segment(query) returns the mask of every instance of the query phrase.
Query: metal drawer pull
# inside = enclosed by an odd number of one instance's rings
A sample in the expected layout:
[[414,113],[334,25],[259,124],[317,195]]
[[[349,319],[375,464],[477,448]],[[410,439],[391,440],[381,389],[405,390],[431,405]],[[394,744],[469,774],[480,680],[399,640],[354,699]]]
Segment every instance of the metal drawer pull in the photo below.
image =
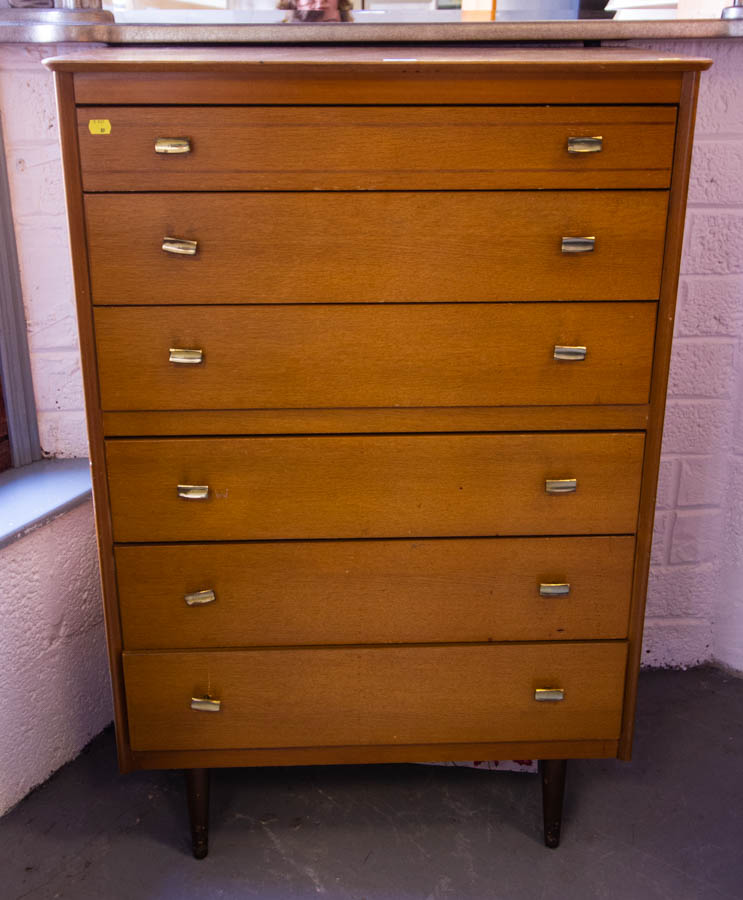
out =
[[190,500],[204,500],[208,498],[209,492],[209,485],[191,485],[179,484],[177,487],[177,493],[179,498]]
[[194,365],[203,363],[203,350],[197,349],[169,348],[169,362],[177,364],[187,364]]
[[565,596],[570,593],[570,583],[541,583],[539,586],[539,594],[543,597],[550,597]]
[[562,688],[536,688],[534,695],[534,700],[542,702],[555,702],[564,700],[565,693]]
[[602,151],[603,140],[602,136],[593,136],[591,137],[569,137],[567,141],[567,152],[571,154],[596,153]]
[[568,346],[554,345],[553,359],[565,361],[579,361],[586,359],[587,348],[584,346]]
[[593,252],[595,248],[595,236],[576,237],[562,236],[561,251],[566,254],[573,253],[580,253]]
[[189,138],[157,138],[155,141],[155,152],[161,154],[184,154],[192,152]]
[[547,493],[554,494],[571,493],[577,491],[577,479],[572,478],[570,479],[546,479],[545,484],[545,490]]
[[189,606],[201,606],[216,602],[216,595],[214,591],[210,589],[193,592],[185,595],[184,596],[184,601]]
[[192,256],[196,254],[199,242],[190,240],[175,238],[167,236],[163,238],[162,246],[162,250],[171,254]]
[[190,708],[197,711],[216,713],[220,711],[222,701],[208,697],[191,697]]

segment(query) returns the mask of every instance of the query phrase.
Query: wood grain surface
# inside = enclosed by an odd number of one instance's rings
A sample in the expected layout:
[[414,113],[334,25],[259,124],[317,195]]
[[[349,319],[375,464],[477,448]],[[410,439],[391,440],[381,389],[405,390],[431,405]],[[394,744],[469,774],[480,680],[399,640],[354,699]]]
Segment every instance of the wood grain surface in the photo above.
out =
[[627,406],[577,406],[404,408],[244,410],[103,412],[103,425],[106,436],[131,437],[154,436],[317,434],[358,433],[458,432],[481,431],[642,430],[647,425],[648,405]]
[[424,744],[335,746],[331,747],[247,748],[236,750],[159,750],[131,752],[127,760],[128,770],[204,767],[321,765],[346,765],[351,764],[478,760],[614,758],[617,753],[618,740],[614,739],[596,740],[560,740],[469,743],[464,742]]
[[[221,307],[108,307],[95,309],[95,327],[103,410],[242,409],[392,407],[642,404],[648,400],[655,325],[655,303],[334,305]],[[169,348],[202,349],[204,362],[195,366],[169,363]],[[578,361],[555,360],[554,347],[562,345],[587,347],[586,359]]]
[[45,61],[51,69],[74,72],[76,101],[81,104],[130,103],[228,104],[233,103],[409,103],[647,103],[676,103],[680,97],[681,72],[707,68],[711,61],[632,49],[473,47],[426,47],[419,43],[412,46],[376,47],[273,46],[230,48],[108,48],[67,55]]
[[[49,64],[56,69],[120,764],[122,768],[523,757],[629,756],[667,373],[698,72],[710,63],[639,51],[416,47],[412,63],[374,47],[95,50]],[[514,341],[533,347],[546,323],[539,318],[486,328],[488,301],[583,301],[595,332],[618,300],[624,313],[660,297],[651,386],[632,407],[613,398],[644,385],[641,327],[627,337],[621,322],[601,346],[630,353],[632,374],[610,383],[591,375],[594,399],[561,401],[546,371],[534,372],[541,398],[533,399],[528,365],[489,406],[466,405],[489,381],[487,343],[509,335],[510,370],[519,363]],[[153,313],[173,347],[196,320],[224,340],[209,316],[233,314],[228,364],[209,347],[198,390],[173,391],[150,359],[139,374],[132,363],[147,339],[143,313]],[[246,378],[259,385],[266,404],[318,401],[371,403],[382,392],[429,400],[436,376],[451,405],[217,409],[243,395]],[[606,138],[604,155],[565,161],[552,138],[569,112],[569,127],[589,125]],[[154,157],[150,128],[187,121],[199,129],[190,159]],[[100,409],[92,304],[156,309],[96,309],[105,389],[169,406],[164,410]],[[572,579],[571,599],[541,614],[532,578]],[[215,606],[189,610],[181,597],[192,574],[196,591],[207,576],[219,587]],[[159,249],[165,234],[200,240],[195,259],[171,258]],[[569,258],[559,253],[559,238],[596,234],[596,253]],[[561,681],[567,700],[554,706],[531,701],[536,680]],[[221,691],[224,710],[215,717],[188,709],[191,694]],[[93,113],[113,120],[112,142],[96,142],[84,126]],[[213,489],[206,503],[178,500],[175,485],[204,482]],[[125,700],[113,536],[116,546],[127,646]],[[670,194],[668,185],[669,104],[680,103]],[[576,494],[546,496],[545,477],[578,478]],[[627,616],[626,579],[635,530],[637,540],[631,608]],[[185,651],[183,644],[209,642],[260,649]],[[81,138],[88,187],[106,194],[83,197],[77,136]],[[313,372],[301,358],[306,340],[325,365]],[[443,303],[424,326],[411,305]],[[239,354],[248,331],[261,353],[247,361]],[[436,348],[438,371],[427,367],[422,341]],[[209,381],[217,358],[222,376],[223,397]],[[303,649],[267,649],[269,641],[305,643]],[[378,643],[323,649],[321,641]],[[529,149],[523,174],[513,144]],[[375,327],[363,319],[369,309],[383,310]],[[317,303],[314,309],[259,305]],[[364,358],[373,377],[359,377]],[[130,745],[126,705],[135,734]]]
[[[85,191],[406,189],[665,188],[669,185],[676,117],[675,106],[582,107],[304,107],[81,107],[76,111]],[[192,148],[188,154],[165,155],[154,152],[155,139],[161,137],[188,137]],[[568,154],[568,137],[603,136],[603,149],[599,153]],[[109,120],[110,134],[90,133],[90,120]]]
[[[477,192],[434,192],[376,192],[188,194],[179,193],[86,195],[85,203],[93,299],[99,305],[330,302],[437,301],[654,300],[658,297],[664,245],[667,196],[663,191]],[[199,241],[199,249],[194,257],[177,256],[161,251],[164,235]],[[562,236],[596,236],[596,249],[590,253],[562,254]]]
[[[165,649],[281,645],[602,639],[626,637],[634,550],[633,537],[390,540],[118,546],[115,553],[125,649]],[[183,596],[199,590],[214,590],[217,600],[205,606],[187,606]],[[541,583],[569,583],[569,595],[544,598],[538,592]]]
[[699,84],[699,73],[686,73],[683,79],[683,94],[679,117],[672,186],[670,197],[668,231],[657,325],[646,449],[643,466],[641,501],[638,519],[638,534],[631,614],[627,677],[622,735],[620,743],[620,758],[628,760],[631,756],[637,688],[642,653],[646,597],[654,528],[656,495],[658,481],[665,407],[674,328],[674,321],[683,239],[694,130],[695,115]]
[[[459,645],[250,650],[199,652],[126,652],[123,656],[133,750],[392,744],[477,741],[611,739],[619,736],[626,651],[624,642],[597,643]],[[221,699],[222,707],[218,714],[191,710],[191,697],[208,695]],[[566,699],[552,704],[533,700],[536,687],[561,687]]]
[[115,575],[105,453],[98,381],[84,214],[73,92],[73,75],[57,71],[55,79],[66,204],[76,305],[89,452],[107,648],[111,681],[118,761],[121,771],[131,769],[131,759],[125,708],[125,696],[121,658],[121,633]]
[[222,105],[227,104],[271,105],[326,104],[372,105],[385,104],[626,104],[646,104],[649,97],[660,104],[678,103],[681,91],[681,66],[661,68],[651,61],[641,73],[595,66],[589,77],[575,70],[566,60],[546,77],[532,61],[509,71],[488,62],[470,62],[460,68],[434,63],[424,66],[401,62],[378,62],[374,64],[299,63],[289,72],[279,64],[271,67],[261,62],[238,71],[209,71],[206,67],[188,72],[168,71],[168,66],[149,72],[138,66],[124,78],[118,72],[83,71],[73,74],[77,104],[105,105],[118,104]]
[[[498,434],[117,440],[107,440],[109,489],[116,542],[203,540],[584,534],[627,534],[635,531],[644,435],[640,433]],[[545,493],[545,479],[574,478],[578,480],[577,492],[557,495]],[[208,500],[183,500],[177,496],[177,484],[210,485]]]

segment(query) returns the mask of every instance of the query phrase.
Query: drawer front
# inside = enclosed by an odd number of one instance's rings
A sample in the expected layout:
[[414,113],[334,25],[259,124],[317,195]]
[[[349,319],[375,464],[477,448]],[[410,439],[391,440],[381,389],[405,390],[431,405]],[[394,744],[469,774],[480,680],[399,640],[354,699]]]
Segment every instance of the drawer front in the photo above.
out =
[[[660,192],[455,192],[418,192],[198,194],[86,195],[85,203],[93,302],[102,305],[140,305],[237,303],[600,300],[654,300],[658,299],[665,232],[667,193]],[[592,252],[562,252],[562,237],[596,237]],[[164,237],[197,241],[195,255],[164,252]]]
[[[619,736],[626,657],[625,643],[479,645],[430,647],[290,649],[197,652],[125,653],[123,657],[131,745],[134,750],[218,749],[264,747],[374,745],[547,740],[613,739]],[[191,709],[191,699],[208,695],[221,701],[218,713]],[[563,688],[563,701],[536,702],[536,688]]]
[[[587,107],[304,107],[88,107],[77,110],[83,186],[86,191],[175,190],[243,190],[605,188],[664,188],[669,186],[675,131],[675,107]],[[90,120],[107,120],[112,128],[109,134],[91,133]],[[568,139],[598,136],[601,142],[569,148]],[[163,138],[181,138],[181,144],[165,146]]]
[[[211,439],[108,440],[106,446],[114,537],[117,542],[200,540],[524,535],[531,534],[629,534],[635,531],[644,440],[641,433],[496,434],[339,436]],[[577,479],[577,490],[571,493],[547,493],[546,479]],[[206,499],[184,499],[178,496],[178,485],[209,486]]]
[[[344,407],[631,404],[648,402],[656,312],[655,303],[553,304],[464,304],[264,306],[210,308],[126,307],[96,309],[95,322],[102,404],[104,410],[145,410]],[[170,348],[197,349],[203,353],[198,364],[170,362]],[[555,359],[556,347],[586,347],[585,359]]]
[[251,646],[600,639],[626,637],[635,545],[633,537],[546,538],[248,543],[116,547],[115,557],[125,649],[164,649]]

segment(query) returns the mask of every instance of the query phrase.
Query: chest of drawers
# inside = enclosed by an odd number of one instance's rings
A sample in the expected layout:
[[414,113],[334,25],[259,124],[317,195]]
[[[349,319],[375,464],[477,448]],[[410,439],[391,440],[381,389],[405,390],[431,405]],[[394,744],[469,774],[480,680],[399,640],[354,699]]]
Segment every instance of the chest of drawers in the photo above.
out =
[[665,393],[697,82],[705,60],[662,59],[642,52],[311,47],[184,51],[99,51],[48,61],[57,79],[120,767],[187,769],[195,854],[206,854],[207,769],[220,766],[532,757],[543,761],[546,843],[557,845],[565,761],[568,757],[629,757]]

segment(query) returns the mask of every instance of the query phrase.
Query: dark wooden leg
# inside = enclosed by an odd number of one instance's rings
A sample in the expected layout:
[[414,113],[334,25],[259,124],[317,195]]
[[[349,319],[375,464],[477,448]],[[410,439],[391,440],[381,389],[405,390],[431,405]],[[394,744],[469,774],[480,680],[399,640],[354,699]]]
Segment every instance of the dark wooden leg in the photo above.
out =
[[559,847],[565,782],[567,759],[549,759],[540,761],[540,770],[542,785],[544,832],[545,845],[550,848],[555,848]]
[[187,796],[191,830],[193,855],[197,859],[202,859],[206,857],[208,852],[209,803],[209,769],[205,768],[186,769]]

